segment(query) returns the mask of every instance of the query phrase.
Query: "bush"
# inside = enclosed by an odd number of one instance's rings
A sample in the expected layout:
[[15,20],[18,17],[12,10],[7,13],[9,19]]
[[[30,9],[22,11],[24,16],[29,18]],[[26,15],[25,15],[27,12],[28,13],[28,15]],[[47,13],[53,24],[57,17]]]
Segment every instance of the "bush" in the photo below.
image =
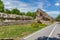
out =
[[45,24],[40,24],[40,26],[48,26]]
[[39,27],[40,23],[32,23],[31,26],[36,28]]

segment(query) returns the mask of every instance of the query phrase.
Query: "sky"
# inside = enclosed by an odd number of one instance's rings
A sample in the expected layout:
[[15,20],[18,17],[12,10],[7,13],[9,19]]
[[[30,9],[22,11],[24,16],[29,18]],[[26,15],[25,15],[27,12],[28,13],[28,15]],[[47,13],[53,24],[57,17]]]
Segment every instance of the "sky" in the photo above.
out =
[[41,9],[51,16],[55,18],[56,17],[58,17],[56,16],[60,14],[60,0],[2,0],[4,4],[4,6],[6,9],[10,9],[10,10],[14,8],[18,8],[21,12],[29,12],[27,11],[35,12],[39,7]]

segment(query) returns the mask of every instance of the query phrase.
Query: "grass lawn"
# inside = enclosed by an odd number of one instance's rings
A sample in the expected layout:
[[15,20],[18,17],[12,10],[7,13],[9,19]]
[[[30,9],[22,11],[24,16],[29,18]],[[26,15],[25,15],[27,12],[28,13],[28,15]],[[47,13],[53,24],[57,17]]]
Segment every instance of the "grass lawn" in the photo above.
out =
[[18,38],[19,37],[20,38],[27,35],[32,33],[45,27],[45,25],[40,25],[39,27],[35,28],[30,25],[32,24],[26,24],[24,25],[14,25],[4,26],[0,26],[0,38]]

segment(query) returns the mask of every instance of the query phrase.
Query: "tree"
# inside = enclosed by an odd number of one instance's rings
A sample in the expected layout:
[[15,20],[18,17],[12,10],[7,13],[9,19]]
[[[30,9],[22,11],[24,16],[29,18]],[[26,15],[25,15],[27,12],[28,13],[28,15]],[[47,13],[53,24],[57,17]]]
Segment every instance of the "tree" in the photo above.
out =
[[11,12],[12,14],[16,14],[20,15],[20,9],[19,11],[16,7],[15,9],[12,9]]
[[11,14],[11,11],[7,9],[6,10],[5,8],[4,13]]
[[27,12],[26,15],[27,16],[31,16],[31,12]]
[[32,12],[32,17],[35,18],[36,18],[36,12]]
[[28,12],[27,11],[26,16],[30,16],[34,18],[36,17],[36,12]]
[[0,12],[4,12],[4,5],[2,1],[0,0]]
[[60,13],[56,18],[57,21],[60,21]]
[[20,12],[20,15],[25,15],[25,12]]

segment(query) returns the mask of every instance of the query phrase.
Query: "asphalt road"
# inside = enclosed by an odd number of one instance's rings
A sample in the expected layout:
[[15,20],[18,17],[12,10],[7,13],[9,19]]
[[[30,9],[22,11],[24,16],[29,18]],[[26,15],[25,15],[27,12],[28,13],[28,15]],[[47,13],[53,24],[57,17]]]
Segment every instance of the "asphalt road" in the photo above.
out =
[[28,36],[23,38],[22,40],[60,40],[60,24],[59,23],[55,23],[45,28],[43,28],[43,29],[36,32]]

